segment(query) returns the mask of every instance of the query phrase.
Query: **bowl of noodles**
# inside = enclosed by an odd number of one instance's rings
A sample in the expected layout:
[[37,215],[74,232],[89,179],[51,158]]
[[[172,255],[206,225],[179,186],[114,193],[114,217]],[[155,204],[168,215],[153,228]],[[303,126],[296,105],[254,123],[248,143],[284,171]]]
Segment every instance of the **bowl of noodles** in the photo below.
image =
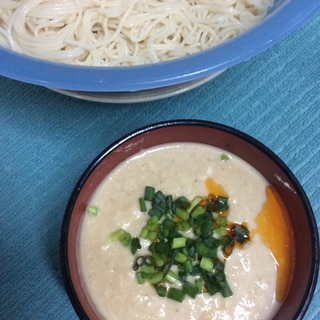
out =
[[247,0],[243,1],[237,0],[165,0],[133,1],[77,0],[68,1],[60,0],[3,0],[0,5],[0,75],[21,81],[47,87],[74,95],[86,95],[90,99],[103,99],[106,93],[111,95],[111,99],[119,99],[130,100],[132,94],[138,94],[137,99],[155,99],[184,91],[211,79],[226,69],[251,58],[275,44],[300,27],[320,9],[319,0]]

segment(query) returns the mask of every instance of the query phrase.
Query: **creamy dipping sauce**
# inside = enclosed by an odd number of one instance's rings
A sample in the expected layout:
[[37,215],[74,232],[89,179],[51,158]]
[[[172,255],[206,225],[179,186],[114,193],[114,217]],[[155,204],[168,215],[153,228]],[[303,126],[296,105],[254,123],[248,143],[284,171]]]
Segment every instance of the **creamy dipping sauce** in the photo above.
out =
[[[263,221],[270,219],[267,203],[271,209],[276,205],[269,202],[270,188],[267,181],[251,166],[236,156],[228,153],[229,160],[221,161],[221,154],[226,153],[220,149],[200,144],[188,143],[163,145],[155,148],[143,150],[115,168],[104,180],[93,195],[90,204],[98,207],[99,214],[94,216],[86,214],[83,219],[79,239],[79,256],[80,272],[83,278],[83,283],[94,306],[101,318],[111,320],[136,319],[142,320],[151,319],[202,319],[271,319],[278,309],[286,293],[289,279],[285,279],[284,275],[289,274],[293,255],[289,245],[292,240],[288,231],[288,222],[284,217],[270,234],[271,238],[280,231],[285,234],[280,240],[287,241],[281,250],[278,242],[279,238],[267,242],[267,234],[266,228],[271,226]],[[242,249],[236,249],[226,261],[225,272],[233,293],[232,297],[224,298],[219,294],[211,296],[207,294],[198,295],[196,299],[186,298],[182,303],[159,297],[153,288],[148,284],[138,285],[132,267],[134,259],[130,252],[118,242],[110,242],[108,235],[121,227],[133,235],[139,235],[142,226],[146,223],[147,215],[139,211],[138,198],[142,196],[145,185],[151,185],[167,194],[172,194],[174,198],[183,195],[190,199],[198,195],[207,195],[210,190],[218,185],[228,194],[230,211],[229,220],[236,223],[245,223],[252,232],[250,241]],[[285,261],[278,261],[279,253],[285,257]],[[216,182],[211,185],[208,181]],[[272,201],[278,200],[273,196]]]

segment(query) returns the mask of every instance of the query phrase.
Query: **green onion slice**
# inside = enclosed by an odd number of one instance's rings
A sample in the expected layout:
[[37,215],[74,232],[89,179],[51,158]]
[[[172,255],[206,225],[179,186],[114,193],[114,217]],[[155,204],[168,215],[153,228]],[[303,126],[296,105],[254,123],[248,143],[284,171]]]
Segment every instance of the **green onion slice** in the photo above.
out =
[[99,214],[98,209],[98,207],[94,205],[88,205],[87,208],[87,213],[90,215],[97,215]]

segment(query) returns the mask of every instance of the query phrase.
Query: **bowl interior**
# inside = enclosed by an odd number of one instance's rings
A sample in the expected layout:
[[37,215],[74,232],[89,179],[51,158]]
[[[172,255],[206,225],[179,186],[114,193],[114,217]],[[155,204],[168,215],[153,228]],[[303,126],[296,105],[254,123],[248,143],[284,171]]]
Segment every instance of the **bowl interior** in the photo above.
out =
[[319,248],[318,233],[312,210],[304,192],[297,180],[281,160],[268,149],[252,138],[236,130],[210,122],[196,121],[175,121],[153,125],[135,132],[120,140],[104,151],[89,167],[79,181],[70,199],[66,212],[61,235],[61,256],[66,286],[71,300],[76,311],[80,317],[95,319],[96,315],[81,283],[81,277],[77,263],[77,242],[78,230],[87,205],[96,188],[108,173],[119,164],[142,149],[165,143],[180,142],[198,142],[221,148],[242,158],[258,170],[278,192],[287,207],[292,225],[296,243],[296,261],[291,288],[286,299],[274,319],[301,319],[306,311],[311,300],[317,279],[319,260]]

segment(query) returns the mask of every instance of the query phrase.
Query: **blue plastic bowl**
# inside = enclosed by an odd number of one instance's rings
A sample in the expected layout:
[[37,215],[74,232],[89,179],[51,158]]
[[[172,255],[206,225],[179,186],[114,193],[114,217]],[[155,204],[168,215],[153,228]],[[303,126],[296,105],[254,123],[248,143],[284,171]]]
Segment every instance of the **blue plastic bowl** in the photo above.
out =
[[139,66],[121,67],[91,67],[77,66],[59,63],[54,63],[29,57],[0,47],[0,75],[20,81],[57,89],[93,92],[133,92],[170,86],[206,77],[217,73],[241,62],[247,60],[274,45],[299,28],[318,11],[320,11],[320,0],[275,0],[275,4],[266,17],[261,23],[245,33],[225,43],[199,53],[171,61]]

